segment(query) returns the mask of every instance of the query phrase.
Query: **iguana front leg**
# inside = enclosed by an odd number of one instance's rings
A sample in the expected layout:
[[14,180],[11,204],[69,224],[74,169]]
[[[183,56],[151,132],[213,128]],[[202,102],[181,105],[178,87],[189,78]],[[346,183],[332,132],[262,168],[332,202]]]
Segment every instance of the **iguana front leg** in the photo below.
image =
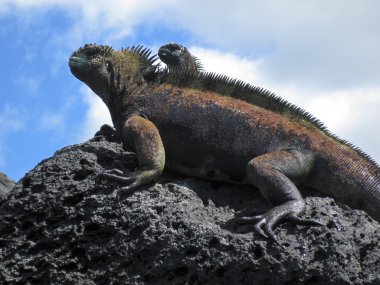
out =
[[299,215],[303,214],[305,210],[305,203],[302,196],[296,186],[296,184],[302,183],[308,176],[312,168],[314,160],[312,154],[296,150],[285,150],[268,153],[252,159],[248,164],[247,169],[247,174],[248,180],[258,188],[263,196],[272,203],[275,207],[265,213],[254,216],[245,216],[234,219],[237,226],[248,224],[255,224],[255,230],[264,236],[269,237],[277,242],[277,238],[273,232],[273,227],[279,222],[285,220],[290,220],[296,223],[312,225],[321,225],[317,222],[300,218]]
[[115,180],[127,185],[120,188],[123,190],[128,190],[133,189],[139,186],[153,182],[160,176],[164,168],[165,162],[165,153],[162,141],[157,128],[152,122],[138,115],[131,115],[125,122],[122,128],[120,135],[124,144],[131,148],[136,153],[139,169],[133,172],[126,173],[118,169],[111,169],[102,174],[102,176],[108,179]]

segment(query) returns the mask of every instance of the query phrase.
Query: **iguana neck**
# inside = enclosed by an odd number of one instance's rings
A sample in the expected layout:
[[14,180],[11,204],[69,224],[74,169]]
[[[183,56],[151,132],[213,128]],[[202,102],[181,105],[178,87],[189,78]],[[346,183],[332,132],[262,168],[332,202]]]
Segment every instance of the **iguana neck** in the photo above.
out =
[[118,132],[122,126],[122,124],[125,120],[125,118],[129,116],[133,113],[137,113],[140,111],[136,107],[136,103],[143,99],[144,95],[149,93],[152,88],[152,84],[143,83],[143,84],[135,83],[137,82],[132,79],[127,82],[112,90],[111,89],[110,100],[106,104],[110,112],[111,118],[115,128]]

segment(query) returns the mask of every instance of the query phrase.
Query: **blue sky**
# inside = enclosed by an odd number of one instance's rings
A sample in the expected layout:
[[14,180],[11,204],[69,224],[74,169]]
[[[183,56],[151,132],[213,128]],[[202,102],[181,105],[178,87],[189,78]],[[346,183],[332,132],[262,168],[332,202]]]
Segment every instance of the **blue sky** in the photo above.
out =
[[257,1],[190,1],[162,0],[158,1],[112,0],[104,1],[0,0],[0,48],[2,64],[0,71],[0,171],[17,180],[40,161],[53,155],[54,151],[68,145],[82,142],[91,137],[101,124],[110,122],[108,112],[102,102],[87,88],[71,75],[67,63],[70,53],[86,43],[110,44],[116,48],[143,43],[157,53],[158,47],[167,42],[174,41],[184,44],[203,61],[206,69],[226,74],[266,88],[309,111],[324,122],[333,132],[355,144],[380,162],[380,134],[378,124],[380,120],[380,36],[380,2],[375,0],[349,1],[337,0],[283,1],[279,0]]

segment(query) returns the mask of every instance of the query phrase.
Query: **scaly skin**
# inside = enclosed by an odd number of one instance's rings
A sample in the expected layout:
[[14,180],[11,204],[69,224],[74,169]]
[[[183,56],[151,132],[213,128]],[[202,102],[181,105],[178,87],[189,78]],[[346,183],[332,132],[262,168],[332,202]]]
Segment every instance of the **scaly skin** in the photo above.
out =
[[331,195],[351,206],[366,210],[375,219],[380,220],[380,178],[378,165],[360,150],[333,135],[317,120],[304,111],[286,102],[268,91],[222,76],[202,73],[185,75],[180,71],[163,72],[154,65],[154,58],[148,59],[149,52],[141,47],[117,51],[105,46],[87,45],[71,55],[69,63],[72,73],[80,80],[86,83],[105,103],[109,109],[116,131],[124,144],[136,152],[140,170],[128,174],[118,169],[110,169],[102,175],[109,179],[117,180],[124,184],[120,191],[129,191],[141,185],[156,181],[165,167],[184,174],[207,179],[255,185],[264,197],[275,206],[268,212],[254,216],[244,215],[235,219],[237,225],[254,223],[258,232],[277,241],[272,228],[279,222],[287,220],[302,224],[316,224],[301,217],[305,210],[305,203],[297,187],[302,184]]

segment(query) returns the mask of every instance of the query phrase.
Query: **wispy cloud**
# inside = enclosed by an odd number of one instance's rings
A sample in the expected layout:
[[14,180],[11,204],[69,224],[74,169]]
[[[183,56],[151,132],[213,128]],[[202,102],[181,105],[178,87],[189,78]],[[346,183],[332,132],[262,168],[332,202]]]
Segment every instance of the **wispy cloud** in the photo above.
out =
[[0,111],[0,136],[5,133],[17,131],[21,129],[25,126],[26,120],[26,116],[24,112],[18,108],[17,107],[6,104],[4,108]]
[[36,77],[32,77],[20,76],[13,80],[13,84],[17,87],[22,88],[20,89],[24,90],[24,94],[37,95],[39,92],[41,84],[44,81],[41,79]]
[[40,125],[40,127],[46,130],[47,129],[55,129],[60,127],[63,123],[63,115],[59,114],[45,114],[39,119]]
[[6,138],[8,134],[22,130],[26,124],[26,117],[25,113],[17,108],[17,107],[6,104],[2,110],[0,110],[0,167],[4,167],[7,162],[7,143]]

